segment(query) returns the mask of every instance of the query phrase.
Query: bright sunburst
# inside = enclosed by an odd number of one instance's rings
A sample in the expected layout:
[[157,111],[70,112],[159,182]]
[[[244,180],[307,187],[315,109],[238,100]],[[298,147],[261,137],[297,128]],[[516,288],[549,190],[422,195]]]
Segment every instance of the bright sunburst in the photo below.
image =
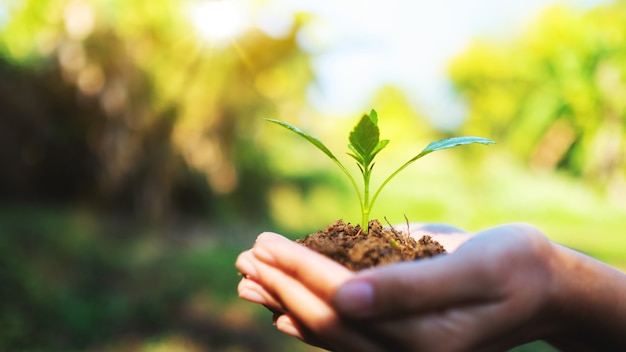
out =
[[192,21],[200,36],[207,41],[216,46],[225,46],[242,34],[249,27],[248,15],[244,8],[238,2],[225,0],[223,1],[206,1],[198,2],[190,7],[190,14]]

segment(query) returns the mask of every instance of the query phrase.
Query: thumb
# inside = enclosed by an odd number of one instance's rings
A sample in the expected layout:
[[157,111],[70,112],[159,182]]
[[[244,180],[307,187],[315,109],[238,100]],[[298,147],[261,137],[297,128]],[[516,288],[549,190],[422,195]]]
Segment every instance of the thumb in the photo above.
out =
[[503,291],[496,289],[493,264],[485,255],[487,235],[491,237],[499,231],[494,230],[478,235],[459,248],[456,252],[414,262],[406,262],[379,267],[360,272],[345,282],[335,291],[333,304],[339,313],[348,318],[375,318],[407,316],[472,303],[488,301],[501,297]]

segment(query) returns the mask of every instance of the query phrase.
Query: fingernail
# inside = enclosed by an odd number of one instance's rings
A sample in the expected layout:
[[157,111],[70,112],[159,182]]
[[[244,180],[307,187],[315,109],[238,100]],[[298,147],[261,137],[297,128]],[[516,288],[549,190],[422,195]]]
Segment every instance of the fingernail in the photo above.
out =
[[338,310],[344,314],[356,317],[364,317],[371,314],[374,302],[374,290],[371,284],[363,281],[352,281],[340,286],[335,296],[335,302]]

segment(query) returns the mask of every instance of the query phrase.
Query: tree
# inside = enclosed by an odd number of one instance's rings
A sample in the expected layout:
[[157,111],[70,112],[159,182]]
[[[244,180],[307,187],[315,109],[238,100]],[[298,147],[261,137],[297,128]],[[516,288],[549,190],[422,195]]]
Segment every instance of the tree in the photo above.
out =
[[[0,53],[5,63],[0,100],[9,104],[1,123],[7,139],[24,157],[10,158],[13,152],[7,148],[0,152],[3,167],[16,175],[0,191],[18,199],[24,195],[16,190],[55,188],[51,184],[65,184],[70,192],[48,196],[75,199],[80,195],[100,204],[129,205],[139,214],[158,219],[169,207],[200,203],[218,213],[230,205],[249,214],[262,214],[265,185],[269,181],[264,170],[263,156],[254,136],[259,119],[287,105],[293,106],[304,101],[306,87],[312,76],[307,55],[296,44],[299,21],[283,38],[274,38],[253,27],[219,45],[203,37],[192,21],[193,1],[174,1],[27,0],[6,5],[10,15],[0,30]],[[43,174],[60,167],[68,171],[51,182],[43,182]],[[61,163],[47,163],[57,155],[67,155],[70,150],[81,151]],[[76,179],[81,179],[80,189],[74,189]],[[29,134],[32,138],[11,137]]]
[[450,74],[458,91],[469,105],[469,116],[465,129],[472,133],[478,130],[502,143],[535,166],[550,169],[562,169],[600,184],[614,181],[613,186],[622,183],[626,174],[625,142],[626,130],[626,102],[623,98],[626,91],[626,27],[622,26],[626,19],[626,2],[619,1],[583,13],[561,5],[549,8],[520,36],[504,43],[479,39],[450,64]]

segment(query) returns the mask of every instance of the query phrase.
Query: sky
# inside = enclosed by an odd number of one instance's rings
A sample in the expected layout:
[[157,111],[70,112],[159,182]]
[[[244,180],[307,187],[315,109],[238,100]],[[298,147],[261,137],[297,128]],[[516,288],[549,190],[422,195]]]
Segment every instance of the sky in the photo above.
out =
[[425,112],[442,128],[453,128],[461,122],[465,113],[464,106],[454,95],[446,75],[446,67],[449,60],[466,48],[473,38],[480,37],[506,38],[514,36],[546,7],[555,4],[566,4],[584,9],[610,2],[605,0],[507,0],[448,0],[432,1],[410,0],[270,0],[259,26],[277,34],[289,27],[289,14],[300,11],[308,12],[315,15],[316,20],[301,33],[300,44],[313,55],[313,63],[318,82],[310,88],[309,95],[310,103],[319,111],[335,115],[358,115],[372,108],[367,105],[374,94],[383,84],[393,84],[403,89],[416,109]]

